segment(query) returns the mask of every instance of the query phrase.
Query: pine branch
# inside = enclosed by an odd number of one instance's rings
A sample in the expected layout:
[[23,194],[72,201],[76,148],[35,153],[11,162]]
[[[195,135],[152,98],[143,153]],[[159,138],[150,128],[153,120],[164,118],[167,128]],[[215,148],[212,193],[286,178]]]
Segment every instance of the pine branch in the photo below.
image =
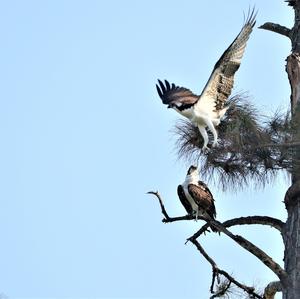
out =
[[277,33],[285,36],[291,38],[291,34],[292,30],[284,26],[270,22],[266,22],[266,23],[258,27],[259,29],[263,29]]
[[[246,292],[254,298],[263,299],[260,295],[256,293],[254,288],[252,287],[247,286],[239,282],[235,279],[229,274],[225,271],[218,268],[217,264],[215,262],[207,253],[204,249],[196,239],[194,239],[190,241],[195,245],[197,249],[202,255],[210,264],[212,268],[213,276],[212,278],[211,293],[213,293],[213,290],[216,276],[221,275],[222,275],[232,283]],[[217,298],[216,294],[210,297],[211,298]]]
[[[222,223],[221,225],[227,228],[232,226],[239,225],[267,225],[277,229],[278,230],[279,230],[281,234],[283,229],[284,224],[281,220],[274,218],[266,216],[248,216],[246,217],[242,217],[230,219]],[[206,224],[198,230],[192,237],[193,238],[197,238],[206,231],[209,226],[210,225]]]
[[[225,227],[229,227],[237,225],[266,225],[273,227],[282,232],[283,227],[284,223],[278,219],[266,216],[250,216],[244,217],[234,218],[226,221],[221,224]],[[164,205],[162,198],[158,191],[150,191],[146,194],[151,194],[157,197],[160,205],[162,214],[165,218],[162,219],[162,222],[169,223],[178,221],[195,220],[195,215],[190,215],[175,217],[170,217],[167,212]],[[200,230],[193,235],[193,237],[198,238],[201,234],[206,232],[210,225],[206,224]],[[207,218],[198,215],[198,219],[202,220],[207,221]]]
[[285,2],[287,2],[289,6],[293,6],[293,8],[296,4],[297,0],[285,0]]
[[291,120],[291,111],[275,112],[273,116],[267,117],[260,116],[257,110],[244,94],[239,94],[228,100],[228,109],[218,128],[219,145],[211,148],[209,152],[202,152],[203,139],[197,127],[187,120],[182,120],[178,122],[173,131],[177,136],[176,145],[179,157],[193,164],[198,164],[200,171],[203,180],[218,182],[218,186],[225,190],[230,188],[235,189],[241,188],[253,181],[260,186],[264,186],[275,178],[279,170],[284,170],[290,172],[300,171],[300,159],[295,159],[294,153],[300,146],[300,138],[292,138],[295,130],[295,121]]
[[148,194],[152,194],[156,196],[158,198],[161,209],[162,214],[165,216],[166,221],[169,221],[171,218],[167,213],[162,200],[160,195],[157,190],[156,192],[154,191],[150,191],[146,193]]
[[[216,228],[219,232],[223,232],[225,234],[246,250],[251,253],[255,256],[262,262],[271,270],[276,274],[283,284],[287,284],[287,273],[283,270],[279,264],[278,264],[269,256],[262,250],[252,243],[243,237],[239,235],[235,235],[228,230],[219,222],[212,219],[210,219],[207,224]],[[196,239],[197,235],[195,233],[193,236],[187,239],[187,243],[188,241],[192,242]],[[205,229],[204,225],[201,230]]]
[[265,225],[270,226],[278,230],[282,233],[283,228],[284,224],[285,223],[280,220],[272,217],[266,216],[249,216],[245,217],[241,217],[228,220],[221,224],[225,227],[229,227],[237,225]]
[[[179,221],[190,220],[194,220],[196,219],[195,215],[190,215],[175,217],[170,217],[167,212],[164,205],[163,201],[158,191],[150,191],[146,193],[149,194],[151,194],[157,197],[158,200],[161,208],[161,212],[165,218],[162,219],[162,222],[165,223],[169,223]],[[205,220],[207,219],[201,216],[196,217],[201,220]]]
[[[215,228],[220,232],[224,233],[242,247],[255,256],[277,275],[282,282],[285,283],[287,279],[287,275],[285,271],[269,256],[265,252],[249,241],[241,236],[235,235],[228,230],[227,230],[226,226],[230,227],[234,225],[255,224],[260,224],[269,225],[275,228],[275,227],[281,231],[283,224],[280,220],[271,217],[263,216],[256,216],[242,217],[233,219],[226,221],[224,225],[218,221],[215,220],[206,215],[206,217],[200,217],[200,219],[207,222],[201,229],[192,236],[188,238],[186,242],[192,242],[197,239],[200,235],[204,233],[208,230],[209,226],[213,226]],[[158,199],[161,207],[161,211],[164,216],[163,222],[170,222],[182,220],[190,220],[194,218],[194,216],[190,216],[176,217],[173,218],[169,216],[164,206],[163,201],[158,191],[150,191],[146,193],[155,195]]]
[[[227,279],[226,280],[226,281],[222,283],[219,283],[218,286],[219,290],[218,290],[209,298],[212,299],[222,297],[228,293],[230,292],[230,288],[232,284],[232,282]],[[212,284],[214,283],[213,281]]]

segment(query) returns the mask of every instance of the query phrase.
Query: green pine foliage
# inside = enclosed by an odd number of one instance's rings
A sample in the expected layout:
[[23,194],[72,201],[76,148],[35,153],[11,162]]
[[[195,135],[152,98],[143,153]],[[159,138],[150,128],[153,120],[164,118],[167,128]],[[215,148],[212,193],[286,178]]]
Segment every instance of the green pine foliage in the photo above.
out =
[[[219,144],[208,152],[202,152],[203,139],[198,130],[192,123],[186,120],[180,120],[175,127],[174,132],[177,137],[177,147],[179,157],[185,159],[190,163],[194,163],[200,165],[200,172],[203,179],[209,180],[213,179],[219,183],[223,189],[242,187],[252,182],[263,186],[275,177],[279,171],[285,170],[291,173],[292,163],[296,161],[293,153],[296,147],[300,145],[300,140],[295,139],[295,128],[297,124],[292,124],[289,110],[283,113],[277,112],[271,117],[264,117],[260,115],[245,93],[234,95],[228,102],[229,107],[223,119],[217,129],[219,136],[218,140]],[[211,140],[213,139],[212,135],[209,135]],[[300,164],[300,162],[293,165]]]

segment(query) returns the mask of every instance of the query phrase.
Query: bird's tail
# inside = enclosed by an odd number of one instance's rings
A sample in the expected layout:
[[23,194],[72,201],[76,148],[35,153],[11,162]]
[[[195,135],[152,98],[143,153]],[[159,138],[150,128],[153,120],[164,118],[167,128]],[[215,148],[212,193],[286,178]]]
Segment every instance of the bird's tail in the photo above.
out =
[[217,233],[217,232],[220,233],[220,232],[214,225],[210,225],[210,227],[212,231],[212,232]]
[[217,222],[215,218],[207,213],[206,211],[204,214],[204,215],[207,219],[207,221],[210,225],[210,229],[213,230],[211,231],[217,233],[217,231],[220,235],[220,231],[214,224],[210,223],[212,221]]

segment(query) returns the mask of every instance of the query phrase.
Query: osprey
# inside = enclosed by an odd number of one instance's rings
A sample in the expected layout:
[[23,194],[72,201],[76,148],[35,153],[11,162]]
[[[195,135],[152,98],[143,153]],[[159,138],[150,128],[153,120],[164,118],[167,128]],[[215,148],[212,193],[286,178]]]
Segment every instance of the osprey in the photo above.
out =
[[217,146],[218,133],[214,127],[218,126],[222,118],[228,109],[224,104],[230,95],[233,87],[235,73],[239,68],[244,51],[251,32],[256,22],[255,20],[256,14],[253,8],[251,13],[249,12],[245,22],[240,32],[230,46],[229,46],[215,65],[207,83],[204,88],[200,96],[195,94],[187,88],[181,87],[171,84],[166,79],[164,83],[159,79],[156,85],[157,91],[163,103],[174,109],[179,113],[190,120],[199,129],[204,141],[202,149],[208,150],[207,144],[209,140],[206,128],[210,130],[214,138],[212,146]]
[[[180,200],[182,204],[188,213],[189,214],[195,214],[197,219],[199,215],[203,215],[204,217],[208,215],[210,218],[215,219],[216,215],[216,210],[215,208],[213,195],[211,193],[206,184],[199,180],[199,175],[197,167],[191,165],[187,173],[185,180],[181,185],[178,185],[177,192]],[[213,231],[217,231],[216,229],[212,228]]]

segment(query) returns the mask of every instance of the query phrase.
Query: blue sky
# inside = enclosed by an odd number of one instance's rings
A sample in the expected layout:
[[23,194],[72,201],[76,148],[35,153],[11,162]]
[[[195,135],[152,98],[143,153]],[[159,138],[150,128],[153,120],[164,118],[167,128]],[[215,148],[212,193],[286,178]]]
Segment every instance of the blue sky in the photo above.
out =
[[[155,86],[157,78],[167,79],[200,93],[216,61],[238,33],[243,23],[243,13],[254,4],[258,10],[257,25],[272,21],[288,26],[292,24],[293,14],[283,1],[217,1],[138,1],[66,1],[28,1],[0,1],[0,75],[1,85],[0,134],[1,138],[0,157],[0,233],[1,239],[0,262],[0,292],[11,298],[208,298],[211,274],[209,266],[191,245],[184,245],[185,239],[199,227],[200,223],[186,222],[163,225],[157,201],[144,193],[150,190],[159,190],[171,215],[183,215],[184,211],[177,198],[176,186],[183,181],[188,164],[177,158],[175,147],[176,139],[170,131],[180,117],[162,105],[156,93]],[[241,67],[236,76],[235,91],[248,90],[257,106],[266,114],[289,104],[289,87],[284,65],[291,46],[286,38],[256,28],[249,41]],[[282,200],[289,181],[282,177],[263,190],[252,187],[239,193],[223,192],[215,185],[209,185],[215,196],[219,221],[242,215],[270,215],[284,220],[286,216]],[[209,235],[203,240],[203,244],[220,266],[246,283],[259,283],[262,287],[275,277],[270,271],[224,236]],[[282,242],[277,232],[264,228],[234,228],[235,230],[263,248],[282,265]]]

